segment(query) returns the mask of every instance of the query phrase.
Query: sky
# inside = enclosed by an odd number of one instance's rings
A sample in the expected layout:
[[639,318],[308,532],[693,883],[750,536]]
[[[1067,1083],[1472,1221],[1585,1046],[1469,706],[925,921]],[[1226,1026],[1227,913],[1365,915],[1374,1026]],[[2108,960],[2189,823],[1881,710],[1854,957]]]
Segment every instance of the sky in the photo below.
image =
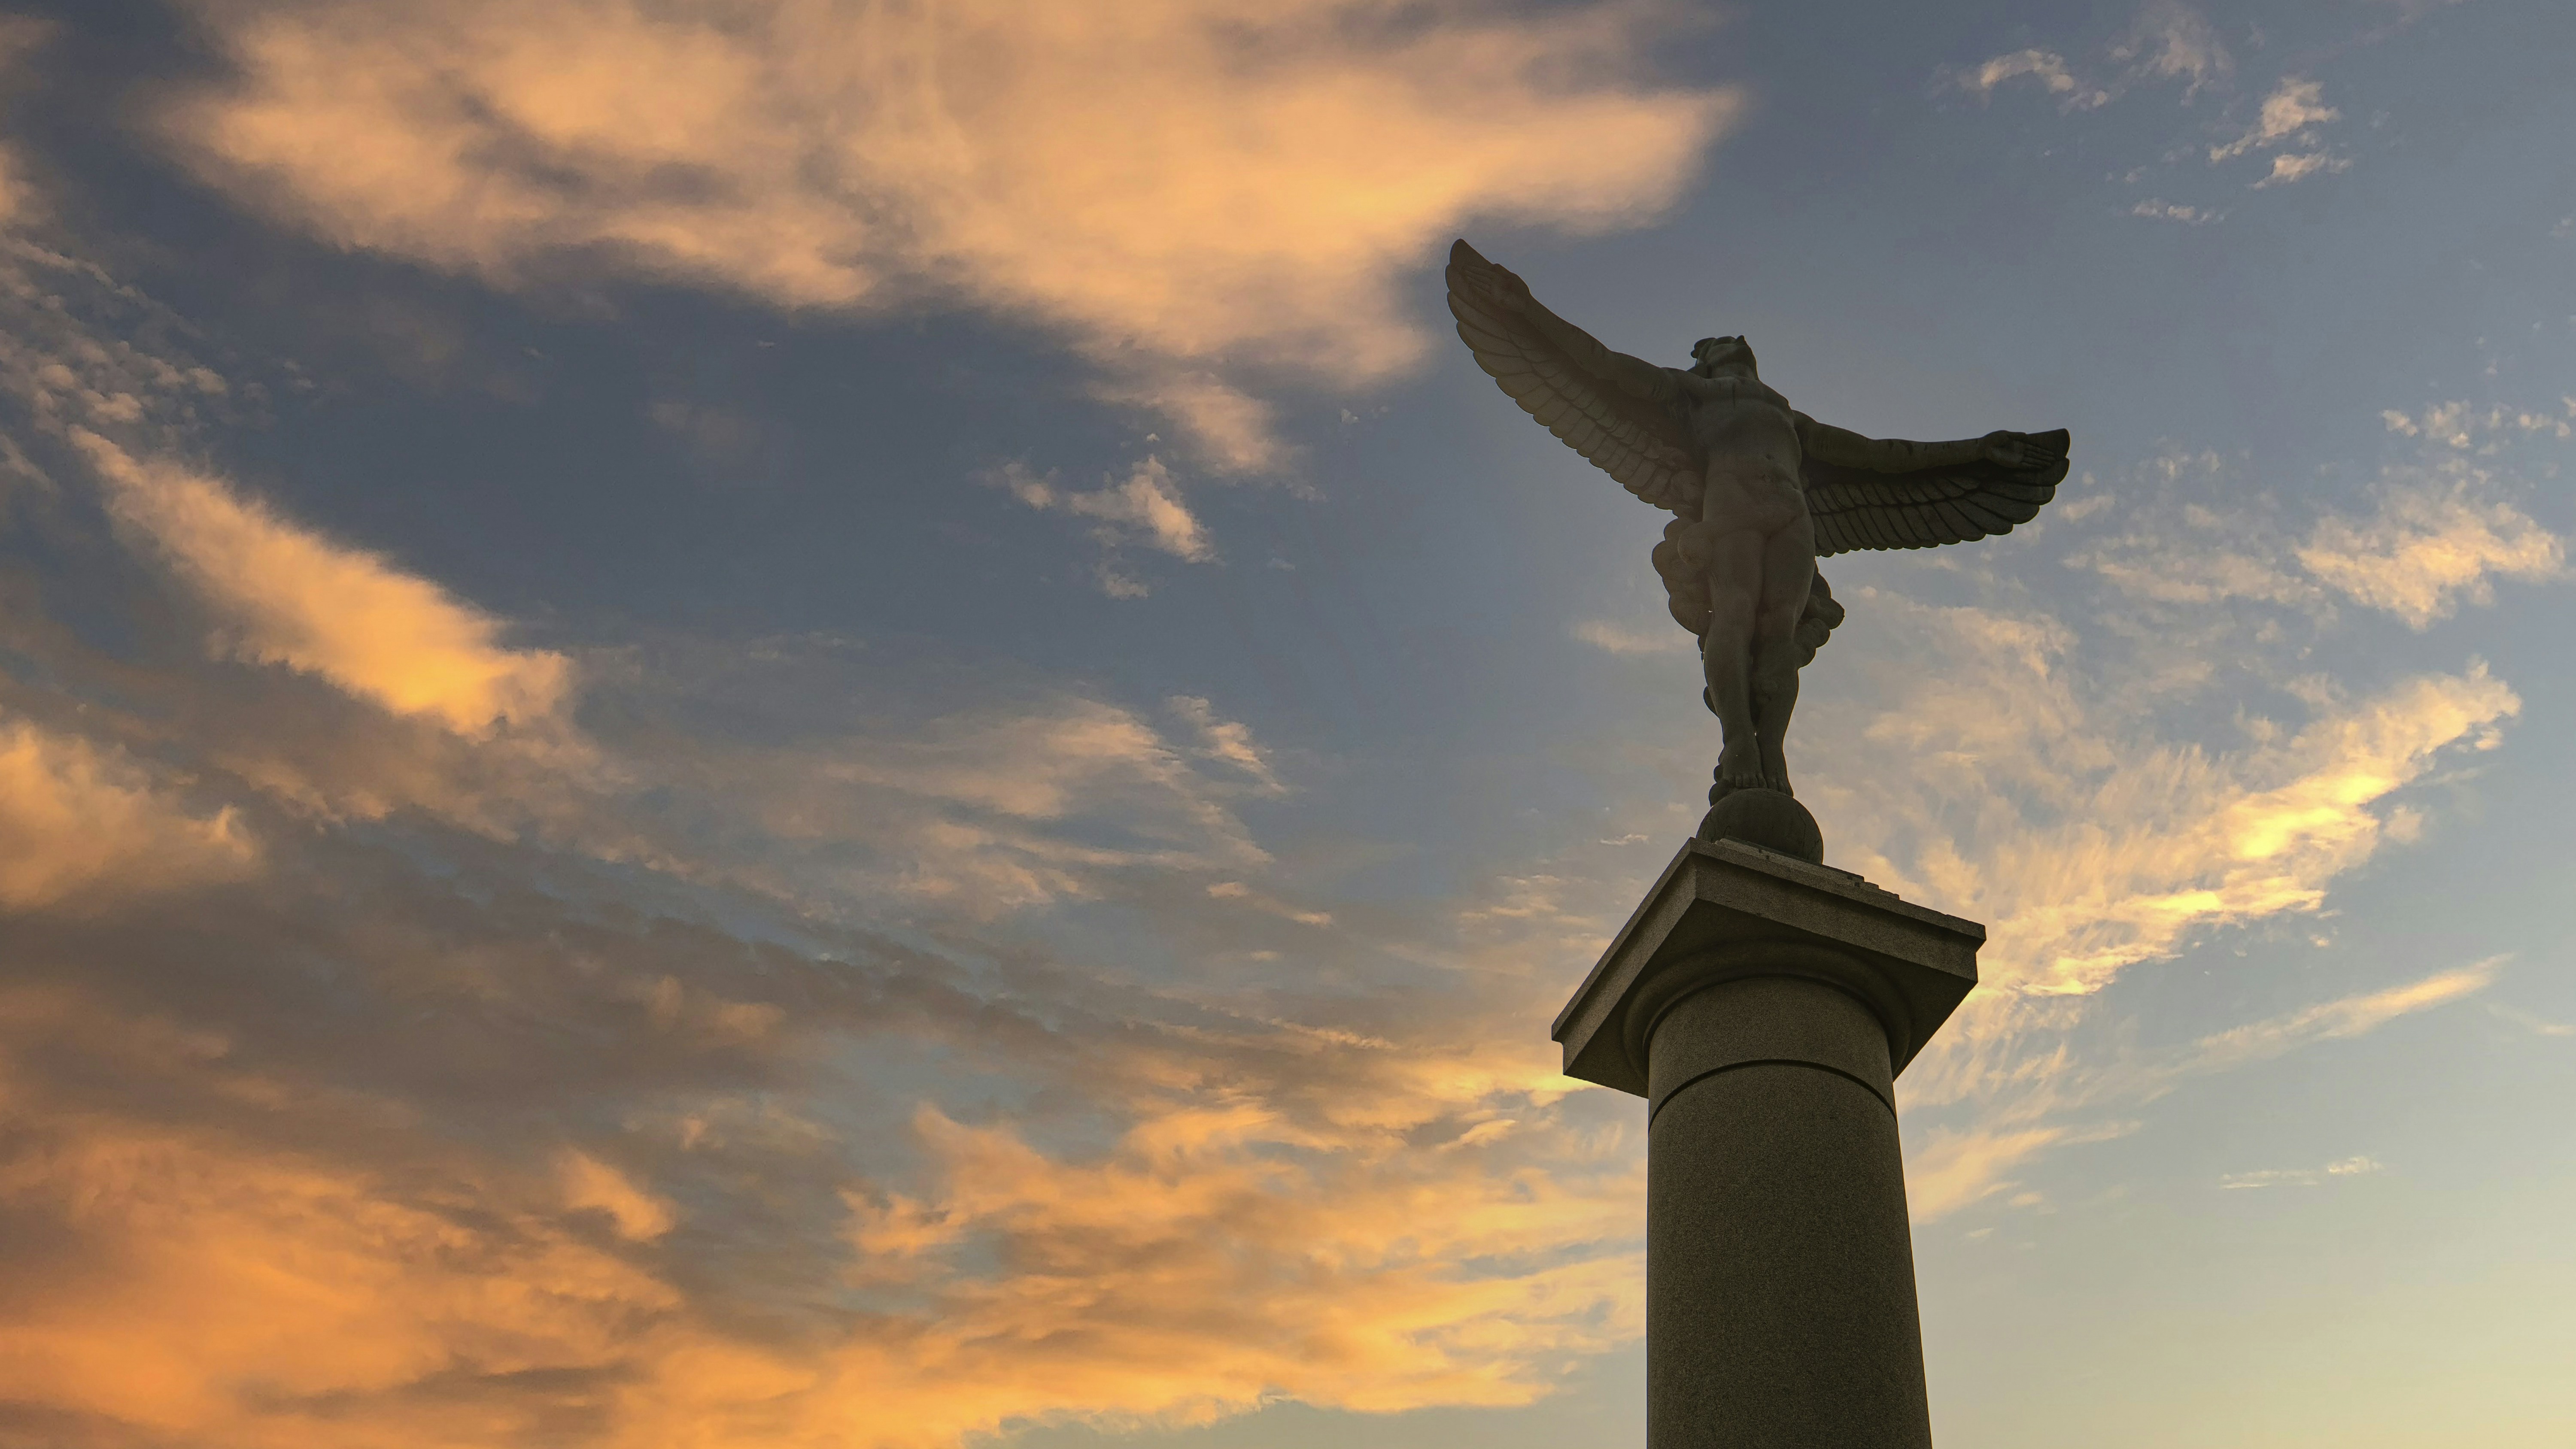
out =
[[2576,501],[2576,18],[2560,0],[2268,0],[2250,5],[1417,0],[12,0],[0,47],[0,1447],[1342,1449],[1641,1440],[1644,1104],[1561,1076],[1547,1024],[1698,818],[1718,736],[1646,555],[1664,520],[1528,423],[1448,332],[1438,266],[1463,235],[1612,347],[1677,364],[1700,335],[1745,333],[1796,407],[1872,437],[2071,429],[2075,470],[2038,522],[1973,546],[1826,561],[1849,618],[1807,671],[1790,761],[1835,865],[1989,929],[1980,987],[1898,1083],[1935,1435],[1947,1446],[2561,1446],[2576,1438],[2576,985],[2571,956]]

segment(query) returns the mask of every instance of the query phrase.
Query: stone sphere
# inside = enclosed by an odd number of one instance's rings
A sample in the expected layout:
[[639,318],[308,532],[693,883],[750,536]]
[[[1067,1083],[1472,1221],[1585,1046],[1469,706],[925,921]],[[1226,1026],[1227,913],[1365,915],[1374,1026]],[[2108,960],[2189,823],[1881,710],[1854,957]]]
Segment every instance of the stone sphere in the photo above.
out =
[[1821,865],[1823,853],[1820,829],[1810,813],[1792,796],[1775,790],[1751,788],[1727,792],[1706,814],[1696,834],[1702,840],[1733,839]]

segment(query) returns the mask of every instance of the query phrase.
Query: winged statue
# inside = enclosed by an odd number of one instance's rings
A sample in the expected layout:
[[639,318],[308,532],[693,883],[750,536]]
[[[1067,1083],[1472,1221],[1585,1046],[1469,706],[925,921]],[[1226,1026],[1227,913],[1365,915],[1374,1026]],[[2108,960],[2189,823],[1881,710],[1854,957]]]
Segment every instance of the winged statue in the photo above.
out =
[[1783,745],[1802,669],[1844,617],[1815,560],[1858,549],[1919,548],[1982,539],[2033,519],[2069,471],[2070,434],[2063,430],[2034,434],[2000,431],[1957,442],[1871,439],[1812,419],[1759,378],[1754,353],[1743,336],[1702,338],[1687,369],[1664,367],[1612,350],[1537,302],[1521,277],[1481,256],[1463,238],[1454,244],[1446,273],[1449,306],[1476,361],[1525,412],[1640,499],[1675,514],[1652,554],[1674,621],[1700,638],[1707,705],[1719,718],[1723,737],[1711,805],[1738,791],[1791,792]]

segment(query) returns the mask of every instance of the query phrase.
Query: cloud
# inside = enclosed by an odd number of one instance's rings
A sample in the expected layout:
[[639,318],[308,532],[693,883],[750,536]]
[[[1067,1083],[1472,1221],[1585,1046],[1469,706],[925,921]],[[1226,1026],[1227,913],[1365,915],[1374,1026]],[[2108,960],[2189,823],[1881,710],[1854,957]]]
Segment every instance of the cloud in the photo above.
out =
[[2061,53],[2035,47],[1997,56],[1954,76],[1957,86],[1985,98],[2010,81],[2027,78],[2036,81],[2068,111],[2097,109],[2119,99],[2140,81],[2187,79],[2183,99],[2187,103],[2205,86],[2224,83],[2232,77],[2235,61],[2206,17],[2182,0],[2148,0],[2133,20],[2127,33],[2108,48],[2108,59],[2122,69],[2107,85],[2080,79]]
[[[2321,81],[2292,76],[2283,78],[2261,104],[2256,124],[2235,140],[2210,148],[2208,155],[2213,164],[2256,151],[2293,143],[2312,144],[2315,128],[2340,120],[2341,112],[2323,102]],[[2323,171],[2341,170],[2347,163],[2319,154],[2275,157],[2273,173],[2260,184],[2272,184]]]
[[112,899],[242,878],[258,866],[261,854],[234,811],[224,807],[206,815],[193,814],[133,761],[82,739],[47,731],[28,721],[0,716],[0,908],[28,910],[67,902],[92,905]]
[[2495,576],[2542,582],[2562,575],[2566,554],[2561,540],[2509,503],[2487,496],[2486,477],[2454,463],[2414,487],[2389,490],[2375,516],[2361,522],[2334,516],[2322,519],[2296,554],[2301,565],[2321,581],[2360,604],[2394,614],[2418,632],[2451,614],[2462,599],[2481,607],[2493,604]]
[[1199,755],[1204,758],[1228,764],[1255,780],[1266,794],[1286,793],[1266,753],[1255,741],[1247,724],[1218,718],[1209,699],[1193,696],[1174,696],[1166,702],[1173,712],[1196,731],[1200,739]]
[[2253,185],[2258,188],[2289,184],[2314,175],[2338,173],[2351,167],[2351,159],[2317,152],[2313,153],[2284,153],[2273,157],[2271,170]]
[[2026,78],[2037,81],[2048,93],[2061,97],[2067,109],[2091,109],[2114,99],[2108,91],[2082,85],[2070,71],[2064,57],[2052,51],[2033,48],[1993,57],[1971,69],[1957,74],[1958,86],[1985,99],[2009,81]]
[[[0,993],[0,1204],[23,1229],[0,1254],[14,1309],[0,1336],[0,1391],[82,1444],[143,1435],[221,1446],[531,1441],[608,1444],[674,1435],[714,1445],[847,1441],[861,1449],[930,1449],[1028,1417],[1201,1422],[1281,1395],[1362,1411],[1529,1402],[1551,1391],[1571,1363],[1637,1336],[1642,1160],[1623,1118],[1568,1099],[1542,1040],[1427,1000],[1380,1002],[1377,1024],[1299,1002],[1281,1022],[1258,1022],[1091,975],[1054,984],[1002,953],[971,970],[842,935],[818,961],[665,920],[583,924],[580,905],[525,891],[477,909],[467,903],[536,864],[527,851],[492,845],[447,895],[433,877],[316,882],[346,902],[281,899],[273,920],[177,921],[168,943],[132,922],[107,968],[76,985],[49,977],[51,950],[8,944],[33,969]],[[755,1043],[690,1035],[701,993],[719,983],[771,1012]],[[903,1150],[868,1141],[909,1096],[968,1082],[963,1108],[918,1105]],[[276,962],[268,928],[339,964],[321,1010],[304,963]],[[225,979],[212,994],[168,973],[189,941],[212,942]],[[925,1049],[964,1068],[962,1081],[878,1072]],[[256,1320],[204,1350],[213,1312]],[[830,1100],[827,1123],[781,1109]],[[989,1090],[1028,1098],[996,1114]]]
[[[2064,543],[2063,562],[2098,573],[2118,589],[2081,628],[1997,584],[1992,605],[1929,607],[1876,587],[1854,591],[1874,629],[1845,666],[1859,669],[1866,708],[1837,707],[1823,694],[1802,715],[1806,752],[1832,757],[1836,768],[1803,784],[1844,863],[1904,894],[1987,923],[1980,986],[1899,1083],[1918,1143],[1918,1211],[1927,1219],[2003,1195],[2041,1156],[2129,1128],[2120,1117],[2165,1089],[2179,1065],[2137,1063],[2098,1030],[2105,995],[2131,972],[2189,951],[2219,932],[2323,909],[2335,883],[2423,825],[2400,794],[2466,751],[2492,747],[2521,700],[2482,666],[2391,679],[2365,692],[2299,673],[2339,594],[2297,559],[2298,537],[2246,502],[2224,459],[2178,453],[2149,463]],[[2375,1024],[2389,1010],[2438,999],[2458,981],[2346,1002],[2204,1050],[2206,1070]],[[2185,484],[2217,491],[2217,504],[2196,502]],[[2390,495],[2418,477],[2392,471]]]
[[[2495,603],[2494,580],[2548,581],[2563,574],[2564,542],[2500,495],[2506,486],[2494,472],[2460,457],[2436,453],[2428,463],[2395,464],[2382,469],[2375,511],[2364,519],[2326,512],[2296,542],[2285,539],[2279,523],[2258,514],[2216,511],[2167,488],[2144,507],[2141,525],[2076,549],[2065,562],[2100,576],[2134,598],[2169,605],[2201,605],[2240,600],[2287,606],[2325,616],[2335,595],[2395,615],[2420,632],[2465,602],[2484,607]],[[2454,403],[2428,409],[2420,422],[2392,409],[2382,415],[2392,430],[2456,451],[2469,451],[2483,428],[2516,426],[2516,416],[2498,407],[2481,418]],[[2189,473],[2220,488],[2236,488],[2222,459],[2168,459],[2156,477],[2167,485]],[[2550,419],[2523,415],[2523,432],[2545,432]]]
[[[0,1337],[0,1397],[46,1413],[60,1444],[104,1444],[149,1439],[231,1445],[385,1443],[388,1434],[425,1443],[490,1433],[518,1438],[535,1425],[470,1401],[400,1403],[405,1391],[447,1378],[459,1387],[519,1373],[576,1384],[614,1363],[629,1324],[669,1312],[678,1295],[614,1255],[503,1201],[419,1203],[342,1166],[129,1124],[88,1121],[47,1130],[0,1173],[0,1196],[18,1221],[43,1221],[58,1234],[52,1270],[27,1278]],[[334,1422],[333,1402],[359,1409],[365,1423]]]
[[1573,638],[1615,655],[1625,656],[1669,653],[1689,648],[1690,635],[1677,629],[1650,628],[1639,629],[1612,621],[1595,619],[1577,622],[1570,631]]
[[2209,210],[2183,204],[2165,202],[2160,199],[2138,201],[2131,209],[2131,215],[2179,222],[2188,225],[2205,225],[2221,220],[2225,215],[2224,211]]
[[2576,1024],[2554,1022],[2530,1012],[2496,1003],[2489,1003],[2487,1008],[2491,1013],[2526,1029],[2534,1034],[2546,1037],[2565,1037],[2576,1036]]
[[1173,420],[1194,443],[1207,464],[1220,473],[1266,472],[1284,466],[1293,454],[1274,434],[1275,408],[1209,373],[1164,369],[1145,376],[1104,383],[1094,390],[1103,400],[1151,409]]
[[[780,870],[829,896],[844,896],[860,882],[984,918],[1116,893],[1118,880],[1140,875],[1240,872],[1269,862],[1231,806],[1242,794],[1276,794],[1280,788],[1246,729],[1181,706],[1177,711],[1198,737],[1195,746],[1175,743],[1133,710],[1078,697],[978,709],[923,722],[907,730],[771,744],[754,752],[714,751],[663,767],[662,778],[736,849],[767,861],[746,880]],[[1224,777],[1210,777],[1192,758],[1224,765]]]
[[[883,1371],[877,1392],[895,1396],[882,1422],[911,1424],[919,1442],[941,1442],[1024,1415],[1152,1414],[1170,1423],[1202,1422],[1283,1395],[1317,1405],[1386,1413],[1429,1403],[1507,1405],[1531,1402],[1551,1388],[1550,1365],[1634,1338],[1642,1309],[1634,1250],[1549,1261],[1566,1250],[1634,1240],[1633,1166],[1610,1168],[1620,1191],[1600,1192],[1594,1177],[1608,1165],[1569,1161],[1561,1172],[1496,1171],[1521,1151],[1509,1119],[1446,1126],[1443,1152],[1378,1126],[1316,1131],[1246,1103],[1219,1102],[1146,1117],[1095,1162],[1066,1162],[1034,1150],[1006,1127],[970,1128],[926,1110],[917,1125],[941,1178],[928,1198],[860,1198],[852,1232],[864,1265],[941,1299],[942,1310],[904,1372]],[[955,1277],[969,1246],[1016,1265],[1010,1275]]]
[[619,1236],[636,1241],[650,1241],[669,1232],[676,1218],[669,1204],[639,1188],[627,1175],[583,1151],[568,1148],[556,1160],[565,1207],[577,1211],[596,1210],[609,1218]]
[[[1151,455],[1139,461],[1123,482],[1105,479],[1103,488],[1079,491],[1060,487],[1052,470],[1041,476],[1016,459],[986,476],[1029,507],[1045,511],[1058,510],[1098,521],[1093,536],[1110,549],[1124,543],[1140,543],[1191,563],[1211,563],[1217,558],[1203,525],[1188,509],[1164,464]],[[1118,570],[1114,556],[1101,564],[1102,587],[1114,597],[1140,597],[1148,591],[1144,584]]]
[[397,570],[381,557],[331,541],[238,494],[218,478],[168,461],[138,459],[104,437],[79,428],[71,435],[105,487],[112,514],[159,549],[220,620],[219,647],[231,656],[308,672],[396,714],[434,718],[462,737],[485,738],[499,725],[533,725],[547,720],[567,703],[572,684],[571,663],[558,653],[507,649],[498,642],[502,626],[425,581]]
[[2305,1008],[2297,1012],[2231,1029],[2202,1039],[2173,1070],[2180,1074],[2222,1070],[2254,1061],[2268,1059],[2312,1042],[2357,1037],[2401,1016],[2460,1000],[2493,984],[2508,957],[2496,956],[2394,987]]
[[1907,1160],[1905,1174],[1909,1214],[1915,1224],[1927,1224],[2019,1185],[2004,1174],[2050,1147],[2064,1145],[2070,1134],[2066,1127],[2051,1126],[1987,1132],[1936,1131]]
[[[2100,990],[2128,966],[2170,955],[2197,930],[2321,906],[2327,883],[2369,857],[2391,827],[2371,808],[2385,796],[2424,775],[2445,750],[2480,739],[2521,706],[2513,692],[2477,666],[2463,674],[2419,676],[2365,702],[2331,709],[2285,740],[2229,755],[2108,735],[2084,707],[2038,677],[2012,682],[2008,665],[1963,688],[2029,691],[2020,702],[1988,694],[1973,707],[2005,718],[1961,720],[1945,686],[1924,689],[1915,709],[1880,723],[1871,738],[1911,756],[1932,753],[1947,796],[1989,787],[1996,800],[1971,854],[1937,844],[1917,856],[1922,890],[1991,926],[1980,972],[1989,991],[2084,994]],[[1960,620],[1962,626],[1997,632],[1996,647],[2024,652],[2016,666],[2036,673],[2060,659],[2062,641],[2015,633],[1992,620]],[[2022,811],[2001,803],[2037,791],[2047,805]]]
[[[1566,1082],[1536,1026],[1625,911],[1638,882],[1590,842],[1619,819],[1569,820],[1565,857],[1504,862],[1454,899],[1388,899],[1385,843],[1268,841],[1244,818],[1294,776],[1265,734],[1198,693],[1133,706],[1048,678],[1000,678],[990,655],[922,669],[880,640],[625,638],[580,650],[583,720],[600,759],[537,830],[478,830],[434,810],[311,819],[283,807],[255,760],[501,758],[518,725],[468,685],[399,714],[292,592],[275,598],[235,558],[274,548],[304,572],[447,622],[413,635],[488,664],[527,656],[468,604],[260,506],[164,439],[207,397],[174,362],[101,348],[112,362],[16,375],[114,451],[92,458],[144,561],[127,561],[84,509],[37,518],[55,552],[131,570],[134,614],[158,611],[164,571],[189,582],[240,648],[269,628],[289,668],[244,670],[136,628],[135,657],[105,657],[19,609],[1,620],[0,689],[47,702],[30,779],[104,779],[181,837],[217,822],[259,844],[259,870],[133,910],[0,912],[0,1285],[0,1396],[67,1446],[187,1442],[222,1449],[469,1443],[941,1446],[1032,1420],[1201,1422],[1282,1395],[1362,1411],[1530,1402],[1638,1332],[1643,1157],[1634,1104]],[[1996,979],[1951,1028],[1967,1059],[1926,1059],[1906,1079],[1975,1109],[1920,1131],[1919,1213],[1992,1199],[2043,1154],[2128,1128],[2079,1118],[2063,1027],[2088,1003],[2048,975],[2064,950],[2178,950],[2184,927],[2299,910],[2402,827],[2385,801],[2454,745],[2491,740],[2514,697],[2477,670],[2306,692],[2307,714],[2220,749],[2178,744],[2130,694],[2132,657],[2026,606],[1933,610],[1872,594],[1904,676],[1839,715],[1866,749],[1818,794],[1834,830],[1933,900],[1967,880],[1997,906]],[[2262,1049],[2346,1036],[2438,992],[2290,1016]],[[2043,858],[2068,841],[2125,870],[2096,893]],[[1152,516],[1059,509],[1152,548]],[[120,856],[97,881],[154,879]]]
[[2561,412],[2535,411],[2492,404],[2483,411],[2463,399],[2433,404],[2414,416],[2397,409],[2382,409],[2380,416],[2390,431],[2409,437],[2419,437],[2457,452],[2490,455],[2499,451],[2499,435],[2509,437],[2514,433],[2566,439],[2576,436],[2576,397],[2562,399]]
[[[1952,1081],[1927,1093],[1923,1082],[1903,1085],[1911,1110],[1951,1089],[1974,1092],[1980,1109],[1963,1126],[1935,1125],[1907,1161],[1909,1201],[1916,1222],[1930,1222],[2018,1187],[2009,1173],[2053,1149],[2123,1137],[2138,1128],[2137,1121],[2100,1114],[2130,1110],[2169,1092],[2187,1078],[2233,1070],[2326,1041],[2356,1038],[2402,1017],[2460,1000],[2492,985],[2506,957],[2495,957],[2414,981],[2325,1003],[2203,1037],[2181,1050],[2143,1059],[2122,1051],[2084,1060],[2067,1047],[2070,1030],[2083,1015],[2080,1000],[2030,1001],[1973,995],[1933,1049]],[[2304,1180],[2296,1173],[2253,1174],[2249,1187]],[[1963,1044],[1984,1080],[1963,1082],[1958,1060]]]
[[2188,80],[2183,99],[2187,102],[2205,86],[2226,82],[2234,73],[2235,61],[2207,16],[2179,0],[2150,0],[2138,14],[2127,37],[2110,50],[2113,61],[2133,66],[2137,76]]
[[1739,106],[1729,90],[1662,88],[1632,77],[1670,12],[1627,4],[1500,16],[1456,0],[1396,13],[1358,0],[1156,0],[1109,9],[978,0],[920,11],[854,3],[677,3],[207,3],[197,7],[233,76],[169,101],[160,133],[202,176],[278,219],[327,239],[522,288],[597,271],[718,287],[789,309],[854,309],[946,296],[1052,328],[1104,367],[1121,393],[1162,406],[1228,466],[1254,467],[1277,454],[1258,407],[1207,374],[1249,365],[1348,386],[1389,376],[1425,349],[1396,283],[1470,216],[1593,231],[1641,222],[1670,205]]
[[2218,1184],[2224,1190],[2253,1189],[2285,1185],[2314,1186],[2337,1179],[2374,1173],[2384,1170],[2385,1165],[2365,1155],[2343,1159],[2316,1169],[2278,1169],[2226,1175]]

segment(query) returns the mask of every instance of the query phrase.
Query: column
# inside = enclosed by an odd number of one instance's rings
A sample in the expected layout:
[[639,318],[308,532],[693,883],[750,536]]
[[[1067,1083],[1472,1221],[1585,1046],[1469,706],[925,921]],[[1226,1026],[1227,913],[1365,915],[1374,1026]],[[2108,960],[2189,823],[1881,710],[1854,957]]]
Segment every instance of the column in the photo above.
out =
[[1892,1081],[1972,985],[1982,928],[1902,901],[1854,876],[1730,839],[1686,845],[1558,1021],[1569,1074],[1646,1097],[1649,1116],[1648,1286],[1648,1449],[1928,1449],[1931,1436]]

